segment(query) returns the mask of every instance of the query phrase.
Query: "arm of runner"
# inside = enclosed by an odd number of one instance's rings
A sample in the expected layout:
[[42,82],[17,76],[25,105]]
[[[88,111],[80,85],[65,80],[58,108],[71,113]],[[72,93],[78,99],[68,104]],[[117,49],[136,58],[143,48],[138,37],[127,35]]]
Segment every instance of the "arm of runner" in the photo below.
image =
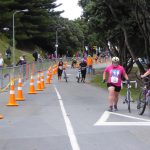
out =
[[141,78],[143,78],[149,75],[150,75],[150,69],[142,75],[141,74]]
[[126,72],[124,72],[124,77],[126,80],[128,85],[129,83],[130,85],[130,81]]

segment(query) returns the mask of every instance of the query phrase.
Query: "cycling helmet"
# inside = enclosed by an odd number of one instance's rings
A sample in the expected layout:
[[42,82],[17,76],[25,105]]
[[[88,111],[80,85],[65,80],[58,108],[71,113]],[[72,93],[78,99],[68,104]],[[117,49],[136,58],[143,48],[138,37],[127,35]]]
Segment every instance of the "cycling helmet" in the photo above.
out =
[[119,58],[117,57],[113,57],[112,60],[113,63],[119,63]]

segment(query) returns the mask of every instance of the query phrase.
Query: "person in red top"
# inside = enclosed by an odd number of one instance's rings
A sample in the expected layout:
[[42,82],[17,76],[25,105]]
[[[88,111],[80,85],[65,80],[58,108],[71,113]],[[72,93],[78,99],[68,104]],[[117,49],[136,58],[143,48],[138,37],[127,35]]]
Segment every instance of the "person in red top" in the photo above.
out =
[[103,82],[107,81],[106,80],[106,74],[108,74],[108,77],[107,84],[109,95],[108,93],[109,107],[108,111],[113,111],[113,106],[115,111],[117,111],[118,110],[117,105],[118,101],[119,93],[121,89],[122,76],[126,79],[128,84],[129,84],[129,81],[128,76],[125,71],[125,69],[121,66],[119,64],[119,58],[117,57],[113,57],[112,60],[112,64],[106,67],[103,73]]

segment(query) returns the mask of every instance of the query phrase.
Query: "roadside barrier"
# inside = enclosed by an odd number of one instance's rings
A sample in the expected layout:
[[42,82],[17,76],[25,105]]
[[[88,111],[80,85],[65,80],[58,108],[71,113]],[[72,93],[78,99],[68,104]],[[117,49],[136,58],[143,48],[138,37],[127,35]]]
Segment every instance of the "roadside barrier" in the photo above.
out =
[[41,81],[40,72],[38,72],[37,79],[37,89],[35,90],[39,91],[43,91],[43,89],[41,87]]
[[12,79],[10,85],[10,92],[9,101],[7,105],[8,106],[18,106],[18,104],[16,102],[15,96],[14,83],[14,79]]
[[25,100],[24,99],[22,89],[22,82],[21,77],[19,77],[18,82],[18,95],[16,99],[16,100],[21,101]]
[[[9,85],[8,85],[10,81],[11,78],[18,78],[19,74],[21,76],[22,82],[26,82],[25,81],[30,79],[30,75],[33,74],[31,75],[35,75],[41,70],[42,70],[46,71],[49,66],[52,65],[58,61],[56,60],[57,61],[46,59],[48,60],[44,60],[41,62],[31,62],[26,64],[13,67],[14,66],[10,67],[5,67],[1,68],[0,75],[0,93],[4,91],[8,90]],[[15,84],[16,86],[16,83]]]
[[34,81],[33,76],[31,74],[30,83],[30,88],[28,94],[37,94],[36,90],[35,92]]
[[[38,63],[40,62],[35,62],[19,66],[2,68],[2,73],[0,79],[0,93],[6,91],[7,89],[11,90],[9,92],[9,96],[8,103],[5,105],[10,106],[19,106],[16,101],[23,101],[24,99],[22,87],[23,87],[23,82],[24,82],[29,79],[29,75],[30,77],[30,86],[28,94],[37,94],[37,92],[36,93],[34,85],[34,81],[33,74],[34,76],[37,72],[38,73],[37,80],[37,91],[43,91],[44,90],[40,87],[43,86],[45,89],[44,78],[44,72],[48,67],[47,73],[47,77],[46,84],[51,84],[52,78],[55,73],[56,76],[58,67],[57,65],[57,61],[44,61],[46,62]],[[16,80],[18,80],[18,86],[17,95],[17,99],[15,96],[15,90]],[[0,114],[0,119],[4,119],[3,115]],[[67,67],[67,61],[65,64],[65,67]],[[39,71],[42,70],[42,72]],[[31,77],[30,75],[31,73]],[[41,82],[42,80],[42,84]],[[51,67],[52,66],[54,67]]]

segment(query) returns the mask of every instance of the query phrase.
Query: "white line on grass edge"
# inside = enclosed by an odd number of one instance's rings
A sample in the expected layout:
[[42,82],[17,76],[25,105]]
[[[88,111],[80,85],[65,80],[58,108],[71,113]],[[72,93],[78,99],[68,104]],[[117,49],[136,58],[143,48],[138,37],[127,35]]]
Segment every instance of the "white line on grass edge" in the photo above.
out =
[[74,130],[71,124],[71,122],[68,116],[67,115],[63,102],[61,96],[58,91],[55,85],[54,86],[55,90],[58,98],[62,113],[63,117],[65,121],[66,126],[68,134],[71,144],[73,150],[80,150],[79,143],[78,145],[77,139],[75,135]]

